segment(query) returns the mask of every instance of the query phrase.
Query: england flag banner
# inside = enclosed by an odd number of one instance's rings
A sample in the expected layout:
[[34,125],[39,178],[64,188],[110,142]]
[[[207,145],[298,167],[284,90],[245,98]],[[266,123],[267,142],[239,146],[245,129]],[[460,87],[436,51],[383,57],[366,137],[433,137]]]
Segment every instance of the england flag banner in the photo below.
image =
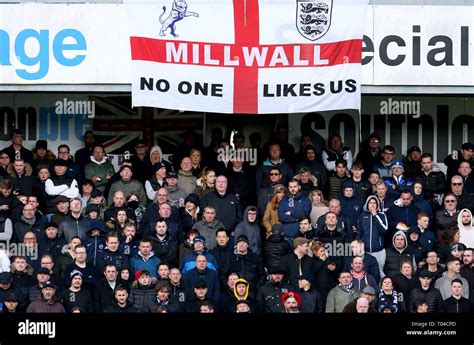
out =
[[368,0],[153,0],[147,3],[128,3],[132,67],[132,106],[146,106],[187,111],[252,114],[279,113],[295,113],[345,109],[360,109],[362,39]]

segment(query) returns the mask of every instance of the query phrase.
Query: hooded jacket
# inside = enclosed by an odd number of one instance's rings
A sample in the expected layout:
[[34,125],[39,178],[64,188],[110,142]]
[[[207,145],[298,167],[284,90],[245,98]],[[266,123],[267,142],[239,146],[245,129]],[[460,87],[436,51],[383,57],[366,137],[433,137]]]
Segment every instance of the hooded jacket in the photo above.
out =
[[[346,225],[348,226],[351,230],[353,226],[357,226],[358,219],[361,214],[363,210],[364,204],[364,199],[358,198],[354,195],[350,198],[343,195],[339,198],[341,208],[340,215],[348,218],[350,223]],[[347,183],[347,179],[346,182],[342,186],[343,189]],[[350,182],[353,189],[353,183]]]
[[436,280],[434,287],[439,290],[444,301],[445,300],[452,296],[451,287],[451,282],[455,279],[460,279],[463,284],[462,297],[469,298],[469,285],[467,280],[459,274],[457,273],[452,277],[448,277],[448,272],[443,272],[442,276]]
[[253,223],[249,222],[248,217],[248,212],[252,210],[257,211],[254,206],[250,206],[245,209],[244,214],[243,221],[238,224],[235,229],[234,235],[235,239],[242,235],[246,235],[249,240],[249,248],[256,254],[260,255],[261,251],[261,234],[260,228],[258,224],[258,215]]
[[[384,268],[384,273],[388,276],[393,277],[399,273],[400,269],[400,265],[403,260],[409,260],[413,262],[414,267],[416,267],[415,260],[413,254],[409,251],[407,237],[403,231],[397,231],[392,238],[392,243],[391,247],[386,249],[386,260]],[[402,235],[405,241],[405,246],[401,249],[397,249],[395,246],[395,239],[398,235]]]
[[265,263],[265,267],[270,271],[277,269],[282,269],[282,259],[291,251],[291,247],[288,241],[285,240],[283,234],[279,233],[272,233],[269,237],[265,242],[263,246],[263,251]]
[[400,204],[396,203],[388,210],[387,215],[388,220],[389,224],[389,228],[396,229],[396,227],[399,222],[403,222],[409,226],[417,226],[417,216],[420,211],[415,205],[413,201],[412,201],[409,206],[403,206],[400,201]]
[[[460,240],[459,242],[464,244],[469,248],[474,248],[474,221],[472,213],[469,209],[465,208],[459,212],[459,213],[457,217],[457,222],[460,233]],[[466,226],[464,225],[463,224],[462,219],[462,215],[464,212],[468,212],[470,216],[471,220],[470,224]]]
[[[357,223],[358,233],[358,237],[363,240],[366,249],[369,253],[384,250],[384,239],[388,229],[388,221],[385,213],[381,212],[379,200],[376,196],[369,196],[366,201],[365,205],[363,207],[363,213],[359,217]],[[374,217],[368,209],[368,204],[370,200],[375,200],[377,204],[377,211]]]
[[[83,243],[85,245],[87,252],[87,259],[93,266],[97,266],[97,260],[100,252],[103,251],[106,245],[106,237],[105,239],[106,233],[105,228],[102,222],[98,221],[92,221],[90,225],[89,229],[86,233],[86,237]],[[92,236],[92,232],[94,229],[98,229],[100,233],[96,236]]]

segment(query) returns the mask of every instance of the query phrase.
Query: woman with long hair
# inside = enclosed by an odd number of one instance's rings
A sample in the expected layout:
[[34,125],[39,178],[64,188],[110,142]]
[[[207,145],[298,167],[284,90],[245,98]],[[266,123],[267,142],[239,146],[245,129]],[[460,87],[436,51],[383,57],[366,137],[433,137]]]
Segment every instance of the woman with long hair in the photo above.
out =
[[327,214],[325,213],[329,212],[328,203],[324,198],[323,194],[319,189],[315,188],[313,189],[312,189],[309,195],[309,198],[312,204],[312,209],[310,214],[311,222],[314,228],[316,226],[318,218],[322,215]]
[[274,187],[275,193],[274,195],[266,207],[263,218],[263,224],[266,230],[266,239],[271,235],[272,226],[275,224],[281,224],[278,217],[278,210],[279,204],[286,194],[286,189],[283,185],[279,184]]
[[215,187],[214,186],[216,178],[216,174],[214,170],[213,169],[209,167],[205,167],[202,171],[201,173],[201,177],[196,181],[197,186],[195,192],[199,197],[201,201],[208,193],[213,192]]

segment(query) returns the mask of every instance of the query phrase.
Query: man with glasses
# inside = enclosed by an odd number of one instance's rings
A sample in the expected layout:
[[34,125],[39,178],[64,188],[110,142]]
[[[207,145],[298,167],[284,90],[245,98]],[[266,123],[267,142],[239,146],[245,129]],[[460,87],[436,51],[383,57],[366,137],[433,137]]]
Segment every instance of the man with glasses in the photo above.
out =
[[382,152],[382,159],[373,166],[372,170],[380,172],[379,173],[381,178],[389,178],[391,174],[391,169],[393,164],[395,152],[395,148],[391,145],[387,145],[383,147]]
[[456,223],[457,219],[458,211],[458,205],[457,207],[458,202],[456,196],[452,193],[447,193],[444,198],[443,203],[443,209],[436,211],[435,216],[435,224],[437,232],[437,236],[438,238],[443,235],[444,232],[450,224]]
[[259,189],[257,194],[258,198],[258,204],[257,202],[258,207],[259,215],[263,217],[267,205],[275,194],[274,186],[281,184],[282,178],[281,170],[277,167],[272,167],[268,173],[268,186]]
[[472,212],[474,212],[474,193],[467,193],[464,189],[465,187],[463,178],[459,175],[456,175],[451,178],[451,192],[457,197],[458,203],[458,209],[467,208]]

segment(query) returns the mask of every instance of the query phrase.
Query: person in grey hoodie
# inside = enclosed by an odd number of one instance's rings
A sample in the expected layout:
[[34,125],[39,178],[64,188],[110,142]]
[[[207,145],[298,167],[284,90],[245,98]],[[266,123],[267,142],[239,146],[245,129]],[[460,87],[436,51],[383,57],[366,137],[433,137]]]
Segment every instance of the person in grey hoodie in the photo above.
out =
[[447,271],[443,273],[441,277],[436,280],[435,284],[435,288],[439,290],[444,301],[452,295],[451,286],[451,282],[455,279],[459,279],[462,281],[463,285],[462,297],[469,298],[469,285],[467,280],[460,275],[461,267],[461,260],[458,258],[453,256],[446,261]]
[[384,267],[384,273],[388,276],[393,277],[399,273],[400,267],[403,260],[409,260],[413,262],[413,266],[416,267],[415,259],[414,258],[413,253],[409,250],[406,236],[403,231],[399,230],[393,235],[392,242],[392,246],[386,249],[386,259]]
[[388,229],[388,221],[384,212],[382,212],[380,202],[376,196],[369,196],[366,201],[365,205],[363,207],[363,213],[358,218],[357,224],[358,232],[357,237],[363,240],[367,252],[374,256],[376,258],[382,274],[386,259],[386,253],[384,243],[384,238]]
[[248,206],[244,212],[244,220],[237,225],[234,233],[235,239],[242,235],[246,235],[248,237],[250,244],[250,249],[256,254],[260,255],[261,251],[261,230],[258,224],[257,208],[254,206]]

